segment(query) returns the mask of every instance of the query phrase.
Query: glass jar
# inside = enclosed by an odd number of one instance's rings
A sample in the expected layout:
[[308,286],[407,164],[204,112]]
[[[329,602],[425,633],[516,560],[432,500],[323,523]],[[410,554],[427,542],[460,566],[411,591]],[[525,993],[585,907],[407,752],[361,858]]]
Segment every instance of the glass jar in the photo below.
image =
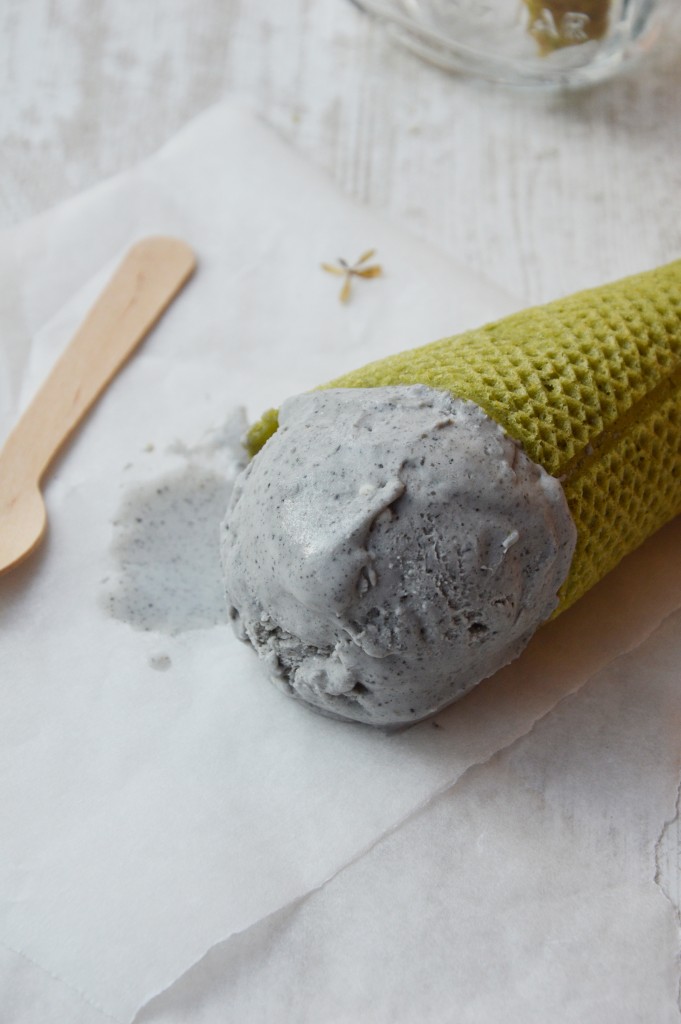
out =
[[668,7],[668,0],[351,0],[359,7],[385,21],[393,35],[424,58],[450,70],[468,72],[494,81],[517,85],[566,87],[589,84],[609,76],[631,58],[651,46],[659,26],[661,10]]

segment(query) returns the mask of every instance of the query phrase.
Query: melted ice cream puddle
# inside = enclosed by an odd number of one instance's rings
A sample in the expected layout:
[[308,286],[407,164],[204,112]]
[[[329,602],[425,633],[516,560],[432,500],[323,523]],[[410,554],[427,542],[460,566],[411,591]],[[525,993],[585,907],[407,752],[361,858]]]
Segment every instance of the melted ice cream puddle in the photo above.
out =
[[[116,569],[107,580],[103,603],[110,615],[135,629],[175,635],[183,631],[208,628],[225,623],[227,618],[219,546],[219,526],[230,496],[234,480],[246,458],[241,444],[245,423],[244,413],[239,410],[221,429],[210,434],[207,440],[192,448],[178,442],[169,451],[185,460],[185,465],[127,489],[113,522],[114,534],[111,550]],[[162,670],[168,666],[159,664],[154,666]]]

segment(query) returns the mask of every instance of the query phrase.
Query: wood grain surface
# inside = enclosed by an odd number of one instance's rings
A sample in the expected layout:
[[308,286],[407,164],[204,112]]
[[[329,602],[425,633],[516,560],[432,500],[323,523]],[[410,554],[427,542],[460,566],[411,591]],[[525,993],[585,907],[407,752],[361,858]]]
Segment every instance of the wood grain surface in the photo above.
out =
[[649,267],[681,255],[681,219],[677,214],[681,183],[681,17],[672,18],[657,47],[635,71],[589,91],[563,97],[484,86],[431,68],[390,40],[383,29],[345,0],[144,0],[4,0],[0,7],[0,228],[21,220],[146,156],[202,108],[226,95],[243,94],[296,148],[331,174],[340,187],[494,280],[529,303]]

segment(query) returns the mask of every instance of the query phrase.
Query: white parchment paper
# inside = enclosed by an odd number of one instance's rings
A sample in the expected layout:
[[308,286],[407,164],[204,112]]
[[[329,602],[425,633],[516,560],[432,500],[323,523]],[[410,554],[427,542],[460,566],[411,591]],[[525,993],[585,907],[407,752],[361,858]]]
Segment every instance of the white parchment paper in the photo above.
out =
[[[213,947],[318,887],[475,766],[531,730],[534,723],[614,657],[638,644],[681,604],[681,527],[673,523],[560,620],[541,631],[523,658],[432,723],[393,736],[319,719],[266,685],[250,652],[223,626],[177,634],[135,631],[109,615],[100,597],[111,572],[112,521],[126,487],[178,465],[177,441],[192,445],[244,403],[253,417],[270,404],[364,361],[494,317],[513,308],[512,299],[344,199],[247,113],[225,105],[207,113],[143,166],[88,193],[0,241],[0,263],[13,287],[0,344],[0,428],[7,429],[70,336],[122,249],[144,233],[178,233],[197,248],[200,271],[131,363],[119,376],[57,466],[46,489],[51,533],[33,560],[0,581],[0,659],[3,693],[0,733],[0,941],[115,1019],[125,1022]],[[351,259],[375,245],[386,277],[359,284],[348,308],[336,301],[338,281],[317,269],[321,260]]]
[[210,951],[187,975],[141,1011],[135,1024],[213,1024],[221,1019],[336,1023],[370,1018],[373,1024],[408,1024],[413,1021],[491,1024],[501,1021],[571,1024],[675,1024],[679,1021],[678,918],[668,898],[678,865],[663,865],[666,832],[678,823],[681,615],[674,615],[632,655],[614,661],[516,743],[477,768],[317,892]]

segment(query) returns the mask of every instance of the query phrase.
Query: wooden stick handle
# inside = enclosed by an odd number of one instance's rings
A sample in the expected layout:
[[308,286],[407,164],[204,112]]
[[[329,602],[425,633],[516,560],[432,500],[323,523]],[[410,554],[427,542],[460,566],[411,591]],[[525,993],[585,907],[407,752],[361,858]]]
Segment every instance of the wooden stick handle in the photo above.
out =
[[174,238],[152,237],[136,243],[130,250],[70,343],[57,362],[5,444],[0,460],[5,471],[24,480],[39,481],[55,455],[122,365],[149,331],[193,272],[196,258],[189,246]]

